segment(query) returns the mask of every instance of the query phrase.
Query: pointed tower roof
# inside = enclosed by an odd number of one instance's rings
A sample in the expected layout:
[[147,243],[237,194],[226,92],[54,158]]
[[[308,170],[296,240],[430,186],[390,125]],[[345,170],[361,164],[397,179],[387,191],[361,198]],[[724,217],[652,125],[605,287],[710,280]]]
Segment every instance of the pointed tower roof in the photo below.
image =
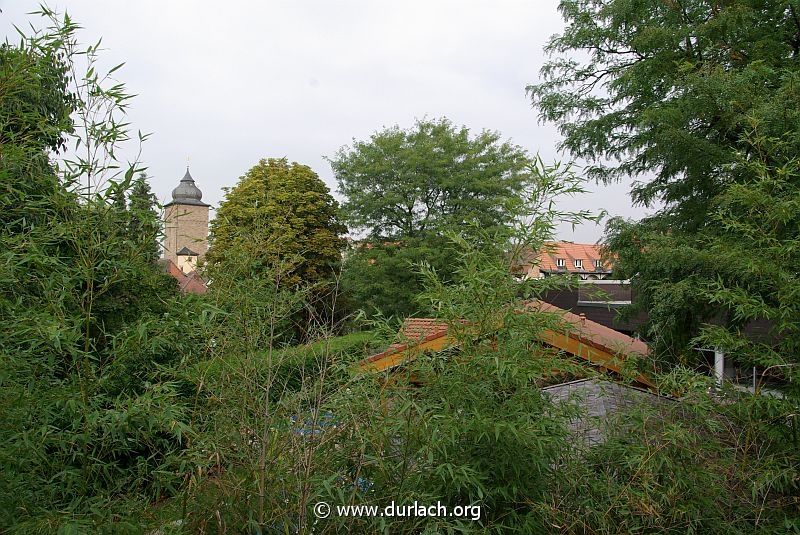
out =
[[194,180],[189,171],[188,165],[186,172],[179,184],[172,192],[172,200],[164,206],[169,206],[173,204],[193,205],[202,206],[210,206],[202,201],[202,192],[196,185]]
[[176,256],[198,256],[198,253],[195,252],[188,248],[189,247],[183,246],[180,250],[176,252]]

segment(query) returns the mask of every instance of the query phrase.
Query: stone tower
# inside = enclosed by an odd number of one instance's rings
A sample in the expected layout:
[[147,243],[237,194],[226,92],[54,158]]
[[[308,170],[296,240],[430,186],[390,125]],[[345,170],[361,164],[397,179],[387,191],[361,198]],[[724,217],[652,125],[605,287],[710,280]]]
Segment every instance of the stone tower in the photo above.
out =
[[165,205],[165,231],[164,258],[173,262],[185,273],[193,272],[198,260],[203,258],[208,249],[209,213],[210,206],[202,201],[202,193],[195,183],[187,167],[186,173],[179,184],[172,192],[172,201]]

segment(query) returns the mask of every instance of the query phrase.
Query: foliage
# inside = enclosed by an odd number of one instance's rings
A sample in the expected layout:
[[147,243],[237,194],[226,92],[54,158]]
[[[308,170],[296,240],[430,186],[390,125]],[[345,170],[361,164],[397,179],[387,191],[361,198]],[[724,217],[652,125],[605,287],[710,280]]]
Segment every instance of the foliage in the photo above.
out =
[[[657,378],[664,392],[681,390],[681,401],[663,399],[648,403],[630,403],[604,420],[589,417],[580,398],[554,405],[539,387],[571,376],[594,375],[590,369],[541,346],[538,334],[542,328],[558,326],[557,318],[542,313],[520,314],[521,300],[562,281],[557,278],[527,281],[523,295],[509,269],[514,257],[495,253],[517,243],[521,249],[547,237],[521,230],[470,240],[456,236],[460,284],[444,284],[433,271],[425,268],[426,298],[455,331],[460,349],[419,355],[415,361],[378,377],[346,372],[369,349],[369,338],[323,339],[315,344],[287,349],[271,348],[269,330],[278,309],[261,308],[232,321],[226,318],[214,336],[224,342],[213,360],[195,367],[206,419],[202,449],[221,465],[194,471],[184,497],[161,512],[164,525],[180,520],[178,532],[260,531],[336,533],[505,532],[625,533],[632,531],[675,533],[785,533],[797,528],[792,501],[795,456],[766,414],[783,404],[779,399],[730,393],[723,403],[709,394],[710,380],[683,369]],[[313,516],[313,505],[321,500],[331,505],[436,504],[481,506],[480,513],[463,516]],[[265,279],[262,296],[250,285],[240,294],[231,294],[231,310],[265,301],[273,286]],[[584,442],[569,429],[577,418],[601,424],[602,442]],[[260,326],[264,333],[255,351],[244,351],[235,335],[249,333]]]
[[[628,175],[645,177],[632,188],[633,201],[662,208],[637,223],[614,219],[607,225],[607,246],[616,258],[615,274],[633,279],[635,302],[628,314],[646,310],[650,319],[644,335],[668,362],[698,363],[697,343],[724,345],[742,357],[740,364],[767,366],[793,360],[794,346],[784,340],[778,353],[740,335],[752,321],[767,321],[775,334],[796,330],[784,318],[793,309],[791,263],[796,237],[786,217],[792,217],[793,159],[798,149],[798,33],[800,21],[795,3],[740,0],[719,4],[696,1],[635,3],[620,1],[568,0],[559,5],[568,25],[563,34],[552,39],[547,49],[556,56],[542,70],[544,81],[528,88],[543,119],[557,122],[565,137],[563,147],[590,161],[589,176],[608,182]],[[756,214],[765,225],[749,228]],[[706,324],[719,325],[698,338]],[[780,181],[778,188],[764,186],[772,180]],[[736,340],[724,337],[719,329],[727,330]],[[586,54],[581,60],[570,56],[578,51]],[[748,205],[769,200],[775,204]]]
[[[750,180],[733,184],[713,200],[709,217],[716,224],[692,235],[667,231],[656,226],[646,227],[618,220],[613,222],[610,246],[623,250],[620,272],[633,277],[634,286],[643,289],[639,306],[649,310],[648,337],[672,359],[693,362],[696,358],[695,347],[718,347],[743,366],[756,366],[788,381],[786,394],[797,395],[798,368],[797,351],[800,340],[797,300],[799,286],[795,274],[800,226],[798,165],[794,156],[782,157],[786,146],[779,140],[759,137],[757,129],[751,132],[755,157],[741,156],[737,172],[750,174]],[[647,268],[635,272],[639,265]]]
[[207,335],[215,341],[204,360],[187,372],[187,381],[198,386],[196,451],[202,452],[184,486],[183,495],[162,518],[184,522],[187,532],[240,531],[248,525],[252,531],[297,529],[298,511],[305,510],[311,495],[303,488],[314,465],[313,444],[305,440],[306,433],[314,434],[306,420],[316,419],[321,401],[349,380],[348,364],[365,356],[374,346],[374,336],[367,332],[336,338],[332,337],[333,323],[316,323],[311,334],[320,338],[312,343],[291,347],[281,346],[282,329],[289,328],[287,320],[304,307],[307,294],[287,287],[282,282],[284,275],[279,266],[267,272],[259,260],[240,252],[226,259],[227,270],[216,273],[210,305],[217,311]]
[[1,140],[3,145],[32,146],[31,149],[43,149],[57,150],[65,148],[65,134],[72,130],[73,125],[70,115],[76,104],[74,98],[67,90],[69,78],[68,67],[52,48],[28,46],[24,41],[17,47],[5,43],[0,46],[0,93],[2,97],[2,107],[0,107]]
[[662,203],[661,218],[668,218],[673,228],[691,231],[706,224],[706,206],[726,183],[725,166],[735,161],[737,153],[750,150],[742,138],[752,117],[758,121],[765,136],[778,137],[791,133],[787,140],[792,150],[797,150],[797,107],[787,103],[797,101],[797,87],[800,20],[795,2],[737,0],[719,3],[698,0],[629,2],[625,0],[563,0],[558,7],[567,23],[564,33],[551,39],[546,50],[556,56],[542,68],[543,82],[527,87],[543,120],[556,122],[565,138],[561,147],[590,162],[588,176],[606,182],[629,176],[645,177],[632,188],[633,201],[650,206]]
[[[559,4],[568,26],[547,48],[558,56],[543,68],[544,82],[528,87],[543,119],[557,122],[565,137],[563,147],[590,161],[589,175],[604,182],[627,176],[645,177],[633,188],[634,201],[651,206],[663,205],[656,214],[637,222],[612,219],[607,226],[607,250],[616,257],[615,274],[632,280],[636,301],[625,313],[648,312],[644,334],[664,364],[683,378],[670,388],[690,395],[673,414],[626,415],[629,429],[617,426],[618,437],[593,454],[594,465],[572,464],[572,476],[561,481],[551,504],[568,508],[555,514],[553,524],[567,530],[607,532],[657,529],[647,519],[658,518],[658,530],[709,532],[797,532],[797,509],[790,497],[797,493],[797,345],[797,201],[797,94],[798,12],[794,2],[641,2],[577,0]],[[677,364],[698,365],[697,347],[718,347],[742,366],[754,366],[783,381],[781,399],[757,395],[719,405],[706,394]],[[646,433],[649,444],[637,444],[633,433]]]
[[[763,398],[728,399],[722,406],[708,394],[711,381],[683,371],[680,383],[685,396],[679,401],[650,398],[650,402],[634,404],[603,420],[603,443],[588,448],[572,447],[560,460],[559,476],[550,480],[546,493],[547,498],[537,506],[553,528],[566,533],[620,533],[643,532],[672,533],[792,533],[798,530],[796,512],[791,505],[791,490],[781,484],[794,473],[786,464],[785,449],[777,447],[763,431]],[[581,404],[582,398],[573,398],[572,403]]]
[[[311,343],[289,348],[279,343],[294,314],[309,307],[313,292],[286,282],[298,274],[298,250],[268,256],[236,234],[214,272],[212,293],[180,299],[172,281],[159,272],[146,251],[154,238],[153,212],[133,223],[152,206],[136,165],[121,168],[113,154],[129,135],[120,127],[128,95],[96,74],[97,46],[78,49],[75,23],[43,9],[52,27],[4,51],[1,103],[3,114],[0,202],[4,208],[0,239],[0,396],[4,419],[0,432],[0,529],[11,533],[440,532],[660,532],[798,532],[797,392],[788,387],[783,398],[711,390],[711,381],[679,366],[655,378],[662,391],[682,395],[682,400],[632,404],[608,420],[592,420],[578,399],[556,405],[540,388],[553,382],[596,373],[539,342],[542,328],[563,327],[556,316],[523,311],[524,300],[570,281],[557,277],[519,282],[510,270],[519,255],[550,240],[558,223],[585,220],[590,214],[555,211],[558,196],[580,192],[580,180],[567,168],[534,162],[525,185],[506,204],[507,225],[435,230],[451,241],[450,274],[418,263],[423,307],[450,325],[458,346],[418,358],[386,374],[364,375],[357,363],[390,342],[371,332],[334,338],[336,314],[309,314]],[[702,329],[696,343],[711,343],[762,366],[777,362],[796,386],[789,356],[797,351],[795,260],[798,216],[797,165],[792,142],[763,133],[754,119],[747,143],[727,172],[731,185],[716,197],[708,213],[715,223],[687,240],[681,233],[631,231],[626,238],[631,255],[693,255],[708,249],[725,261],[724,267],[687,280],[679,290],[728,313],[725,322]],[[481,506],[479,517],[314,517],[315,502],[341,505],[435,504]],[[773,344],[744,343],[739,326],[754,317],[772,321],[782,336]],[[576,420],[597,422],[603,431],[600,443],[586,443],[573,433]],[[316,180],[308,169],[274,160],[263,163],[300,182]],[[301,199],[303,195],[279,189],[264,202]],[[69,73],[69,89],[52,89],[53,73]],[[64,157],[62,140],[75,141],[75,155]],[[87,72],[76,77],[78,56],[88,59]],[[268,229],[269,221],[253,216],[256,231]],[[323,203],[327,192],[311,188],[313,198]]]
[[402,130],[397,126],[377,132],[367,141],[354,141],[352,147],[343,147],[330,162],[342,193],[346,199],[342,207],[348,227],[355,231],[365,231],[373,241],[415,238],[473,224],[486,228],[504,224],[509,220],[509,204],[529,179],[529,159],[523,149],[508,142],[502,142],[498,132],[484,131],[473,137],[466,127],[457,128],[447,119],[418,121],[412,129]]
[[342,280],[344,295],[370,316],[377,312],[387,316],[402,317],[425,311],[413,298],[423,287],[412,266],[423,260],[430,263],[446,278],[452,276],[456,259],[445,233],[452,228],[464,233],[472,228],[499,228],[512,220],[515,200],[533,180],[532,161],[522,148],[501,140],[500,133],[487,131],[474,135],[465,127],[456,127],[447,119],[419,120],[412,129],[402,130],[397,126],[377,132],[366,141],[354,141],[353,147],[343,147],[330,162],[345,200],[341,209],[352,231],[367,232],[366,240],[355,244],[346,261]]
[[141,173],[133,182],[129,196],[130,221],[128,225],[130,234],[141,247],[143,258],[155,262],[160,256],[160,250],[158,240],[161,231],[159,215],[156,209],[159,206],[155,195],[151,191],[146,173]]
[[[65,15],[62,19],[43,7],[41,14],[50,27],[23,39],[19,47],[3,47],[1,107],[3,114],[0,203],[4,207],[0,232],[0,353],[0,403],[4,407],[0,457],[0,530],[21,533],[138,531],[138,522],[129,512],[146,502],[174,492],[180,482],[189,429],[189,387],[179,379],[177,370],[199,356],[203,342],[188,324],[198,325],[196,302],[178,302],[175,282],[159,272],[152,259],[142,255],[138,244],[128,238],[124,204],[136,167],[121,169],[113,154],[127,137],[121,119],[129,98],[121,85],[112,85],[97,72],[98,45],[80,49],[76,36],[78,26]],[[75,146],[71,153],[63,153],[65,141]]]
[[[724,268],[718,270],[710,280],[693,280],[701,301],[724,312],[724,322],[703,325],[700,334],[695,342],[705,347],[718,347],[743,364],[769,369],[789,381],[785,393],[800,400],[800,282],[797,278],[797,264],[800,260],[800,163],[792,150],[779,141],[757,137],[753,143],[760,156],[742,160],[740,164],[751,177],[749,181],[732,185],[721,195],[714,199],[712,219],[716,225],[716,229],[701,236],[703,246]],[[767,325],[765,336],[760,337],[747,330],[753,321]]]
[[[24,41],[18,48],[7,44],[0,46],[0,145],[3,149],[0,155],[1,171],[0,225],[10,231],[21,230],[25,225],[35,226],[50,217],[72,201],[66,195],[62,195],[54,172],[46,156],[46,151],[63,148],[65,135],[74,129],[70,116],[75,104],[72,96],[66,91],[67,77],[67,65],[57,60],[56,52],[48,47],[26,46]],[[30,202],[29,196],[48,192],[54,197],[51,203]]]
[[[529,358],[542,317],[514,313],[521,285],[510,272],[509,246],[520,251],[550,237],[558,220],[580,216],[540,210],[560,194],[578,189],[577,178],[559,168],[541,168],[526,207],[527,225],[521,222],[517,231],[535,239],[514,239],[510,233],[475,229],[473,242],[458,241],[458,271],[466,280],[452,288],[427,267],[423,279],[431,281],[427,300],[447,319],[468,318],[482,325],[480,334],[465,340],[461,356],[471,355],[465,364],[443,356],[422,359],[406,374],[401,371],[390,384],[357,372],[354,363],[377,350],[373,336],[351,335],[352,339],[330,338],[331,325],[318,324],[319,343],[290,348],[276,347],[276,327],[300,305],[298,295],[279,291],[280,271],[262,272],[262,276],[243,276],[253,264],[247,257],[240,257],[235,269],[221,273],[214,283],[222,288],[213,294],[221,314],[212,360],[197,365],[193,383],[202,385],[200,395],[205,401],[207,447],[221,464],[219,479],[192,478],[182,512],[188,531],[205,532],[249,525],[251,530],[300,531],[412,531],[441,528],[469,529],[472,519],[313,518],[311,508],[319,499],[335,504],[411,503],[414,499],[427,503],[437,500],[450,504],[482,503],[491,509],[490,517],[478,525],[500,530],[526,519],[525,500],[540,493],[546,474],[564,436],[556,422],[545,416],[546,401],[534,385],[538,376],[564,360],[549,352],[540,359]],[[496,305],[508,324],[501,331],[502,359],[486,335],[498,331]],[[410,390],[408,380],[416,373],[424,374],[426,386]],[[568,280],[555,278],[548,281],[530,281],[541,291]],[[439,304],[451,303],[445,312]]]
[[309,167],[296,163],[289,164],[286,159],[263,159],[242,177],[233,189],[228,190],[211,225],[211,247],[206,260],[212,265],[223,265],[231,251],[241,249],[263,265],[266,271],[276,264],[292,264],[292,269],[286,270],[284,283],[290,287],[302,284],[310,285],[329,280],[335,271],[344,243],[341,236],[346,230],[337,220],[337,204],[330,194],[327,187]]
[[345,257],[341,282],[344,305],[348,310],[362,310],[366,317],[371,318],[379,316],[402,318],[431,312],[415,298],[423,289],[423,283],[414,265],[423,260],[443,274],[451,274],[457,258],[453,251],[451,242],[444,237],[430,236],[425,239],[414,239],[410,238],[395,242],[361,243],[354,244]]

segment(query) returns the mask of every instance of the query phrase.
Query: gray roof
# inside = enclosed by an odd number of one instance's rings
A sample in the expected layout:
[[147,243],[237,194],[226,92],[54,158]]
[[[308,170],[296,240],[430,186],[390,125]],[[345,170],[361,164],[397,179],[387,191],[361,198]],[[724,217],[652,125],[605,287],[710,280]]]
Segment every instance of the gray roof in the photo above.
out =
[[177,257],[178,256],[198,256],[198,253],[195,252],[184,246],[183,248],[176,252]]
[[188,165],[186,172],[179,184],[172,192],[172,201],[166,204],[165,207],[174,204],[192,205],[203,206],[210,206],[202,201],[202,192],[196,185],[194,180],[189,171]]
[[581,443],[588,446],[604,442],[603,432],[610,420],[618,412],[641,404],[657,406],[664,402],[673,401],[673,399],[655,394],[643,389],[599,379],[590,378],[546,387],[541,390],[556,404],[567,403],[577,403],[581,411],[580,416],[573,418],[569,424],[570,433]]

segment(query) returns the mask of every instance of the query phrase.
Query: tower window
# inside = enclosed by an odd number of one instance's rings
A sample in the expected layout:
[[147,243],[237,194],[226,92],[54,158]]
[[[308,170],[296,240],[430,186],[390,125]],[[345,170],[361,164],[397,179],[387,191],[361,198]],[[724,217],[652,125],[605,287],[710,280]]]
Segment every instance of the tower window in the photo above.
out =
[[574,263],[575,268],[579,268],[579,269],[583,267],[581,259],[576,259],[575,258]]
[[565,265],[565,259],[561,258],[557,258],[556,263],[557,267],[564,267]]

